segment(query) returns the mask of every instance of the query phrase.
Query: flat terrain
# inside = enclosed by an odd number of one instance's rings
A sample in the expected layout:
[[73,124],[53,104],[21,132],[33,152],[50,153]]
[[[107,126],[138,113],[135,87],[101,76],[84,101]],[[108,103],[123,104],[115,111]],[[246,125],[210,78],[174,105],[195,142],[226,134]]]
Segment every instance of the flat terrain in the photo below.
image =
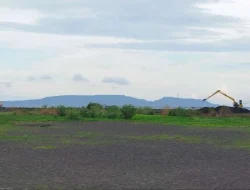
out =
[[106,122],[50,122],[40,124],[51,124],[42,127],[38,124],[18,124],[10,130],[1,130],[0,143],[0,189],[89,189],[223,189],[250,189],[250,151],[250,132],[246,130],[237,130],[233,128],[223,128],[219,129],[199,127],[184,127],[154,124],[144,124],[106,121]]

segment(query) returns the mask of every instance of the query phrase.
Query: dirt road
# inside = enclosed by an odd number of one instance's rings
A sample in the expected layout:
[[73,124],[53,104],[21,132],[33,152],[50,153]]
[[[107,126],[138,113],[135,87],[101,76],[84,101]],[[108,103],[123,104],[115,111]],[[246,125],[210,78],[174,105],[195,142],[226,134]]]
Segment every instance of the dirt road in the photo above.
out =
[[[9,140],[0,140],[0,189],[250,189],[250,152],[237,148],[230,148],[211,142],[219,139],[226,144],[230,142],[234,142],[238,139],[249,139],[249,134],[245,132],[229,130],[210,130],[199,128],[194,128],[144,124],[96,122],[83,124],[73,123],[56,123],[47,128],[26,127],[25,134],[34,137],[27,140],[18,142]],[[11,135],[23,135],[24,131],[14,131]],[[211,139],[208,141],[200,141],[203,139]],[[43,138],[38,138],[41,134]],[[169,136],[160,136],[164,134]],[[169,138],[173,136],[177,138]]]

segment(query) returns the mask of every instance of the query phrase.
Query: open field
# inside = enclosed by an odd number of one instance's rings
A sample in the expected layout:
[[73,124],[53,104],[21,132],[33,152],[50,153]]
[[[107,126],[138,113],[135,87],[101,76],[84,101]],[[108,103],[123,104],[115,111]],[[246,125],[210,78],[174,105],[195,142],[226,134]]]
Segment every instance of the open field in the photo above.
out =
[[248,166],[250,162],[250,117],[177,117],[162,115],[136,115],[130,120],[118,119],[78,118],[75,122],[66,117],[61,117],[54,115],[48,115],[0,113],[0,189],[26,189],[137,189],[235,189],[250,189]]

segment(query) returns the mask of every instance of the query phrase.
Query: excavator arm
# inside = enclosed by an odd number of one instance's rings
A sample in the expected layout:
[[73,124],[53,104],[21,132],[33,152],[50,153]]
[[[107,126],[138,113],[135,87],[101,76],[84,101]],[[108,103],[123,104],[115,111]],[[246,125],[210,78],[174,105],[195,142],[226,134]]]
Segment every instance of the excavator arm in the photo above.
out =
[[222,90],[219,90],[217,91],[207,98],[202,101],[205,101],[213,96],[218,93],[219,93],[225,96],[230,99],[234,102],[234,106],[237,107],[239,106],[240,107],[244,106],[242,105],[242,101],[240,101],[240,106],[235,100],[235,99],[221,91]]
[[206,101],[207,100],[216,94],[220,92],[220,90],[217,91],[202,101]]
[[215,95],[215,94],[219,93],[225,96],[230,99],[235,103],[236,103],[235,99],[229,96],[220,90],[217,91],[207,98],[202,101],[205,101]]
[[220,91],[219,93],[220,93],[230,99],[235,103],[236,103],[235,99]]

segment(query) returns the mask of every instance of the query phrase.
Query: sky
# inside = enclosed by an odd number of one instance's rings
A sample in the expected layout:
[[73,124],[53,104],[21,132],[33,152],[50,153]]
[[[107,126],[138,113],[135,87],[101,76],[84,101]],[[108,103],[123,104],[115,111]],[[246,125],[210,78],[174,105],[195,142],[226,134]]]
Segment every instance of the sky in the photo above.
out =
[[[246,103],[250,103],[250,53],[250,0],[244,0],[89,0],[0,0],[0,97],[1,101],[40,98],[48,96],[69,95],[120,94],[150,100],[155,100],[164,97],[177,97],[203,99],[219,89],[234,97],[236,101],[241,100]],[[232,101],[219,94],[210,99],[210,102],[228,105],[232,105]]]

